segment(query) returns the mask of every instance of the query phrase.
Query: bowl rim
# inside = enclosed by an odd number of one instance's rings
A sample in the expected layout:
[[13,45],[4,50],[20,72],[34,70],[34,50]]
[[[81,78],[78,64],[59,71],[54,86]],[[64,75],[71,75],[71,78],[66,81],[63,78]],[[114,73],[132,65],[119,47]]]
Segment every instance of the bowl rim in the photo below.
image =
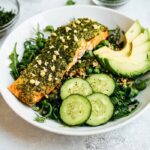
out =
[[[125,120],[125,121],[108,128],[100,130],[92,130],[84,132],[75,132],[64,130],[54,129],[56,128],[50,127],[43,127],[39,125],[40,124],[34,121],[34,120],[32,121],[25,118],[14,109],[12,107],[8,101],[9,100],[5,99],[6,95],[7,95],[3,89],[3,88],[0,84],[0,88],[1,94],[4,100],[11,109],[21,118],[32,125],[46,131],[58,134],[64,135],[81,136],[92,135],[104,133],[111,131],[115,129],[117,129],[129,123],[141,115],[144,111],[148,109],[149,105],[150,107],[149,103],[141,110],[138,112],[133,116],[127,120]],[[107,8],[100,6],[82,5],[76,5],[74,6],[69,6],[69,9],[70,8],[85,8],[83,7],[92,8],[96,8],[109,11],[115,13],[119,14],[127,18],[132,20],[133,21],[130,17],[128,17],[125,15],[109,8]],[[53,9],[48,9],[45,11],[43,11],[32,16],[26,20],[22,22],[19,26],[23,24],[27,21],[39,15],[41,15],[49,11],[62,9],[66,9],[68,8],[68,6],[60,6],[62,7],[51,8]],[[14,31],[18,29],[16,27],[7,37],[4,42],[3,41],[2,48],[5,44],[5,41],[10,37],[13,32]]]
[[[128,2],[130,1],[128,0],[121,0],[119,3],[119,1],[115,3],[108,2],[97,0],[92,0],[93,3],[99,6],[99,5],[111,7],[118,7],[127,3]],[[112,0],[112,2],[113,2],[113,1]]]
[[17,20],[14,20],[12,23],[4,28],[0,29],[0,34],[8,30],[15,25],[15,24]]
[[18,0],[15,0],[16,5],[15,3],[16,7],[17,5],[17,11],[13,19],[11,20],[7,23],[2,26],[0,26],[0,32],[4,31],[5,30],[9,27],[13,25],[15,23],[19,16],[20,12],[20,4]]

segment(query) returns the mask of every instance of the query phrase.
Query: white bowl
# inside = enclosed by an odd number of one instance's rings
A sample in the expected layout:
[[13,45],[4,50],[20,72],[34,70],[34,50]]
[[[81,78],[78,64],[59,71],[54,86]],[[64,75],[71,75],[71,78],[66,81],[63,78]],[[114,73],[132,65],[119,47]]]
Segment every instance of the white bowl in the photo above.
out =
[[19,26],[8,36],[3,45],[0,52],[0,70],[1,74],[0,81],[0,86],[1,92],[5,100],[10,107],[22,118],[33,125],[40,128],[48,131],[66,135],[88,135],[101,133],[109,131],[115,129],[124,125],[138,116],[144,111],[147,107],[149,103],[150,92],[150,86],[137,97],[141,100],[139,107],[130,115],[121,119],[111,122],[101,126],[95,127],[67,127],[60,124],[52,120],[48,120],[44,123],[40,123],[33,121],[36,116],[34,111],[30,108],[24,105],[15,98],[7,88],[13,81],[13,80],[9,72],[10,72],[9,66],[10,62],[9,58],[8,58],[13,49],[15,42],[17,42],[17,48],[19,54],[23,54],[23,43],[27,38],[32,37],[33,29],[39,24],[42,29],[49,24],[53,25],[56,27],[60,26],[69,22],[71,19],[81,17],[88,17],[96,20],[110,28],[115,28],[118,24],[123,30],[127,30],[133,22],[133,20],[125,16],[107,8],[91,6],[67,6],[64,7],[48,10],[30,18]]

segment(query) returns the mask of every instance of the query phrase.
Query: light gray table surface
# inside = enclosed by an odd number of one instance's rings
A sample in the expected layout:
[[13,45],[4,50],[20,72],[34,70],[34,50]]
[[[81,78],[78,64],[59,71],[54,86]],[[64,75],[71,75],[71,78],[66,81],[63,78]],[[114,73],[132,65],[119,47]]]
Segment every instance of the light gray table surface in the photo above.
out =
[[[103,134],[91,136],[79,137],[68,136],[58,135],[44,131],[33,126],[29,124],[16,115],[7,105],[4,101],[0,95],[0,150],[150,150],[150,109],[145,111],[140,117],[129,124],[119,129]],[[66,0],[20,0],[21,8],[21,14],[19,19],[17,23],[14,28],[20,24],[21,22],[25,20],[31,16],[44,10],[56,7],[63,6]],[[123,13],[133,18],[137,18],[145,25],[150,27],[150,0],[132,0],[128,4],[116,9]],[[78,4],[93,4],[88,0],[76,0]],[[6,36],[0,39],[0,47],[6,37]]]

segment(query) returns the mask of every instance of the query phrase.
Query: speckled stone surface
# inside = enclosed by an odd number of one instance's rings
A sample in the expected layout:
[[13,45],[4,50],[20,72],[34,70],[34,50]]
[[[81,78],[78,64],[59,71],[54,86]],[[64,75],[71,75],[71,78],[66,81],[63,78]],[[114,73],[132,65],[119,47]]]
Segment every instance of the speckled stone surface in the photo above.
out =
[[[135,120],[131,123],[121,128],[105,134],[91,136],[79,137],[68,136],[58,135],[52,133],[48,133],[31,125],[27,123],[15,114],[7,105],[4,101],[0,95],[0,150],[150,150],[150,109],[145,111],[139,118]],[[16,26],[26,19],[35,14],[49,8],[52,8],[64,5],[66,0],[20,0],[21,6],[21,14],[18,22]],[[150,0],[132,0],[128,4],[124,6],[116,9],[119,11],[129,16],[134,18],[138,18],[143,24],[150,27]],[[76,0],[78,4],[93,4],[88,0]],[[0,40],[0,46],[5,38],[5,37]]]

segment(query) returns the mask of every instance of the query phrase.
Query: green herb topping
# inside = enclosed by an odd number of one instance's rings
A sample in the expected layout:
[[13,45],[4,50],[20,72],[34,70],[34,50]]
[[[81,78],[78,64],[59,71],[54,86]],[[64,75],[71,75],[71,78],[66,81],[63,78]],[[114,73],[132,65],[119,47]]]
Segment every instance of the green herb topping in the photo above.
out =
[[14,18],[16,14],[12,11],[7,11],[3,8],[0,7],[0,26],[2,26],[6,24],[12,20]]

